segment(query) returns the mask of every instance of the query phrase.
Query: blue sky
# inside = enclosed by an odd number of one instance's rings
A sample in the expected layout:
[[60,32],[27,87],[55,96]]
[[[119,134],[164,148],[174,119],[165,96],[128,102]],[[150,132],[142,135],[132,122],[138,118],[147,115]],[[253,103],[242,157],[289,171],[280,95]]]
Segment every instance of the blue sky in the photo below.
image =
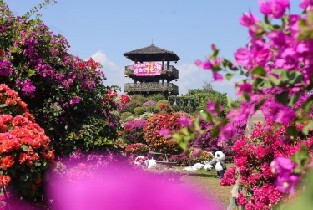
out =
[[[175,65],[180,71],[180,78],[175,84],[179,85],[181,94],[186,93],[188,89],[201,88],[204,81],[212,81],[211,73],[200,69],[193,64],[196,58],[204,59],[210,51],[210,44],[215,43],[221,50],[221,54],[231,59],[236,49],[246,44],[248,40],[248,31],[239,24],[239,19],[241,15],[249,10],[258,15],[258,0],[252,0],[131,0],[91,0],[87,1],[69,0],[58,0],[58,3],[40,11],[43,15],[42,19],[54,33],[60,33],[69,40],[71,53],[85,59],[92,57],[103,63],[103,69],[108,78],[107,84],[117,84],[121,86],[126,82],[131,82],[123,76],[123,67],[131,62],[124,57],[123,53],[135,49],[146,47],[153,42],[156,46],[173,51],[180,56],[180,61]],[[4,0],[16,14],[21,15],[42,1],[36,0]],[[212,82],[213,86],[216,90],[228,93],[230,97],[235,98],[234,85],[229,82]],[[299,0],[291,0],[291,11],[296,10]]]

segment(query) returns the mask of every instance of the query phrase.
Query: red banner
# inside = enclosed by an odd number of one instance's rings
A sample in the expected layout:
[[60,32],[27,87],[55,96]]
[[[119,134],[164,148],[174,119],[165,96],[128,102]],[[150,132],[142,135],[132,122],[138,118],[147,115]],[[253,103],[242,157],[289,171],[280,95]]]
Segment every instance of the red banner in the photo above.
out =
[[160,75],[162,72],[162,64],[160,63],[149,62],[147,63],[138,63],[133,65],[133,67],[134,75],[139,76],[149,76]]

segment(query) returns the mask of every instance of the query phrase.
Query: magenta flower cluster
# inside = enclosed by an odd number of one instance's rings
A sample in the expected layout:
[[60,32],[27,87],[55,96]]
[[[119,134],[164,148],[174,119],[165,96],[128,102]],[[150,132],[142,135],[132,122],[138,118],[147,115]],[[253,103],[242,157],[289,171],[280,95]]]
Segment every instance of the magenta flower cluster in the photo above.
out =
[[[294,110],[299,106],[299,102],[294,108],[292,102],[289,103],[281,101],[302,97],[306,94],[307,88],[311,85],[313,57],[313,43],[312,39],[307,39],[300,24],[305,25],[308,21],[308,16],[306,13],[302,15],[298,14],[286,14],[290,6],[290,0],[261,0],[259,4],[260,8],[260,13],[266,17],[266,21],[262,22],[254,15],[250,12],[242,15],[240,19],[240,24],[248,29],[249,33],[249,43],[237,50],[235,54],[235,63],[231,64],[229,60],[218,57],[218,50],[212,46],[213,54],[205,61],[196,60],[196,64],[206,70],[212,70],[213,76],[220,73],[220,69],[226,67],[230,69],[235,68],[243,69],[252,80],[241,83],[236,85],[238,95],[243,97],[240,108],[231,110],[227,116],[230,122],[245,121],[260,107],[265,113],[274,122],[287,125],[302,116]],[[233,126],[222,126],[221,131],[221,139],[230,138],[235,134]],[[312,5],[311,1],[303,0],[300,5],[301,9],[310,10]],[[213,104],[209,103],[208,108],[214,115],[215,111]],[[275,19],[281,19],[284,24],[276,24]],[[286,99],[282,99],[285,92],[290,93],[286,95]]]
[[[243,189],[237,200],[238,204],[245,206],[246,209],[269,209],[283,198],[283,193],[288,192],[293,193],[295,185],[296,185],[299,177],[293,175],[293,172],[295,165],[288,159],[298,151],[300,151],[302,141],[292,142],[288,142],[282,134],[285,132],[285,127],[275,131],[275,127],[268,118],[266,125],[258,125],[255,130],[251,133],[250,137],[245,137],[243,136],[236,141],[233,147],[233,151],[235,152],[234,161],[236,168],[232,167],[227,170],[221,182],[221,186],[229,186],[234,185],[239,174],[239,186]],[[273,169],[275,169],[275,173],[273,173]]]
[[0,77],[3,76],[7,76],[13,73],[13,67],[10,61],[9,61],[5,59],[6,60],[0,60]]
[[124,126],[123,135],[124,139],[130,143],[145,143],[144,134],[144,127],[146,124],[146,120],[138,119],[140,120],[130,120],[125,122]]
[[284,193],[288,193],[292,195],[296,194],[295,193],[295,187],[298,182],[300,177],[298,175],[294,175],[295,165],[289,158],[281,157],[276,157],[272,163],[271,161],[271,167],[273,172],[277,174],[276,180],[275,181],[275,185],[278,190]]

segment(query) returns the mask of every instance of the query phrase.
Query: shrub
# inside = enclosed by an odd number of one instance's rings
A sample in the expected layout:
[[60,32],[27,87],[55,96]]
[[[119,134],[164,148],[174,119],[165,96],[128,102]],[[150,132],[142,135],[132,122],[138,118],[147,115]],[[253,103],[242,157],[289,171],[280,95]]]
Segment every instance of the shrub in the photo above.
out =
[[258,125],[254,131],[252,132],[250,137],[245,137],[243,136],[234,144],[233,149],[235,153],[234,161],[237,168],[237,171],[233,168],[228,169],[224,177],[221,181],[221,185],[227,186],[236,184],[234,183],[239,176],[239,186],[242,190],[237,200],[240,205],[247,206],[253,209],[270,209],[269,207],[278,203],[283,197],[283,193],[278,190],[274,185],[276,174],[272,172],[270,165],[273,160],[277,157],[290,157],[300,150],[301,144],[304,142],[294,139],[288,141],[288,137],[284,136],[285,128],[275,129],[275,126],[268,122],[265,126]]
[[147,108],[152,107],[156,104],[156,102],[152,100],[148,100],[150,101],[145,101],[147,102],[143,103],[143,107]]
[[42,200],[42,184],[44,177],[44,172],[47,168],[50,162],[54,159],[54,155],[53,151],[49,146],[50,139],[46,136],[44,131],[35,121],[33,116],[28,111],[27,106],[18,96],[17,92],[13,91],[6,85],[1,84],[0,87],[0,144],[0,180],[1,178],[0,187],[3,189],[11,185],[14,194],[16,193],[23,198],[34,200]]
[[165,113],[172,113],[174,111],[170,105],[166,104],[160,104],[159,106],[160,112]]
[[149,151],[149,147],[145,144],[140,143],[137,143],[128,145],[125,147],[125,151],[126,155],[147,155],[145,154]]
[[100,65],[91,59],[85,61],[68,53],[69,44],[65,38],[50,31],[48,27],[39,19],[28,19],[14,16],[3,1],[0,1],[0,48],[5,50],[1,53],[0,68],[1,74],[0,79],[0,83],[5,83],[18,92],[20,96],[28,105],[29,110],[35,117],[39,125],[44,129],[49,137],[57,155],[64,155],[69,154],[77,149],[89,151],[94,148],[90,140],[88,144],[84,143],[86,137],[93,138],[97,148],[107,149],[108,143],[101,144],[104,138],[108,141],[112,142],[117,136],[117,130],[119,126],[117,117],[112,114],[112,111],[117,109],[117,104],[113,101],[117,95],[115,91],[116,87],[108,87],[103,84],[105,77],[100,69]]
[[123,122],[127,120],[127,118],[128,118],[133,115],[132,113],[128,112],[123,112],[120,117],[120,120]]
[[147,108],[147,111],[153,113],[158,113],[160,110],[161,109],[155,106],[151,106]]
[[209,152],[204,150],[202,150],[198,152],[196,148],[192,148],[190,149],[189,158],[189,164],[193,164],[205,161],[210,161],[212,160],[214,156]]
[[150,100],[157,101],[161,100],[165,100],[167,98],[163,95],[165,94],[156,94],[148,96],[149,101]]
[[180,129],[181,125],[179,124],[179,120],[181,116],[180,114],[155,114],[153,115],[147,119],[147,123],[144,128],[144,132],[145,132],[144,136],[148,146],[153,150],[160,152],[163,152],[173,154],[177,153],[181,150],[176,142],[172,140],[167,137],[160,135],[159,133],[161,129],[168,129],[172,131],[176,131]]
[[144,134],[144,127],[146,123],[146,121],[144,120],[128,120],[124,125],[124,130],[123,135],[124,139],[131,143],[145,143]]
[[137,107],[134,109],[134,113],[138,116],[141,115],[145,113],[145,109],[142,107]]
[[145,97],[141,95],[134,95],[132,96],[131,97],[130,102],[125,106],[124,111],[128,111],[129,112],[134,113],[134,109],[137,107],[143,106],[141,105],[146,101],[146,97]]
[[167,100],[159,100],[156,104],[156,106],[160,108],[160,105],[169,105],[169,101]]

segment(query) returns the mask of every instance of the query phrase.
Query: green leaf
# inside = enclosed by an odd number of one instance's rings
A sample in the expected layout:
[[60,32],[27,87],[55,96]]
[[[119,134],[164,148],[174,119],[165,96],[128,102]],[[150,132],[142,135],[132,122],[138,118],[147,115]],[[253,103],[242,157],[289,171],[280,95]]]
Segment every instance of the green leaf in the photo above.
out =
[[288,77],[289,81],[289,84],[294,85],[301,82],[302,80],[303,82],[303,77],[301,73],[298,71],[291,71],[289,74],[289,79]]
[[190,135],[189,134],[189,132],[187,128],[183,128],[182,130],[181,128],[181,132],[186,136]]
[[28,77],[30,77],[34,75],[35,75],[36,71],[34,70],[28,70],[27,75],[28,73]]
[[215,125],[211,131],[210,135],[211,139],[212,139],[218,136],[220,131],[220,130],[219,126]]
[[295,104],[298,100],[300,96],[300,94],[298,93],[291,95],[289,104],[287,105],[291,106],[295,105]]
[[277,95],[275,95],[275,97],[276,101],[282,104],[287,105],[289,103],[288,94],[289,96],[289,91],[285,91]]
[[269,75],[268,78],[271,83],[271,85],[278,86],[280,85],[280,79],[277,79],[275,76]]
[[187,142],[181,141],[178,143],[181,148],[185,151],[186,151],[188,147],[186,143]]
[[279,83],[287,83],[289,80],[289,76],[287,71],[286,70],[282,70],[280,76],[280,78],[281,82]]
[[28,151],[29,147],[26,145],[22,145],[21,149],[22,147],[22,151]]
[[37,166],[41,166],[42,165],[41,162],[35,162],[35,164],[33,165]]
[[304,105],[304,109],[308,114],[311,110],[313,105],[313,100],[311,100],[307,101]]
[[203,110],[201,110],[200,113],[200,117],[204,120],[208,122],[212,122],[213,120],[211,114]]
[[313,120],[310,120],[304,127],[302,130],[302,132],[306,135],[310,134],[309,133],[309,131],[313,130]]
[[177,133],[176,133],[172,135],[172,138],[178,142],[179,142],[184,138],[182,136]]
[[287,128],[286,133],[288,136],[293,136],[293,137],[297,136],[298,132],[298,131],[295,126],[291,126]]
[[225,76],[226,80],[231,80],[232,79],[234,75],[230,73],[227,73]]
[[200,128],[200,121],[201,120],[198,119],[194,120],[194,128],[195,130],[199,130]]
[[219,49],[215,49],[217,50],[214,50],[212,57],[215,58],[217,57],[219,53]]
[[254,75],[265,76],[266,74],[266,72],[263,68],[258,66],[259,67],[257,67],[251,71],[251,74]]
[[0,104],[0,108],[3,108],[9,106],[6,104]]
[[307,149],[305,144],[303,144],[300,151],[296,152],[292,159],[293,159],[295,163],[299,166],[306,166],[307,162],[308,164],[309,158],[309,153]]

